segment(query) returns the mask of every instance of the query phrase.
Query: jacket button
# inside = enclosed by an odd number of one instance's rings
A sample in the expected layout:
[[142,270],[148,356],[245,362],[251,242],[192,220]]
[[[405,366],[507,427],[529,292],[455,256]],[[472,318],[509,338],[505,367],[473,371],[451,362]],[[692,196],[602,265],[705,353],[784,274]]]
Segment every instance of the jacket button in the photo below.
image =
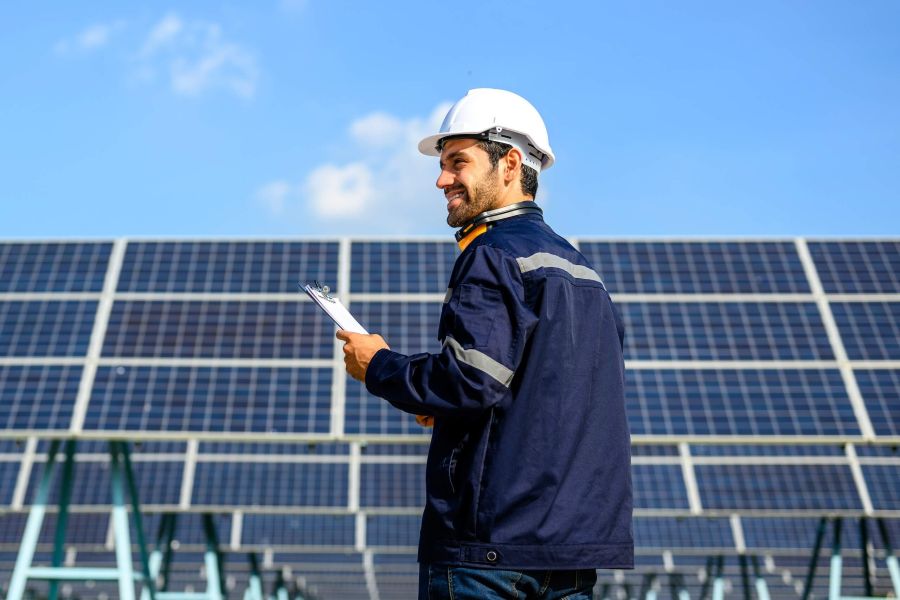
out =
[[498,557],[497,552],[493,550],[488,550],[485,556],[485,557],[487,561],[492,563],[496,561]]

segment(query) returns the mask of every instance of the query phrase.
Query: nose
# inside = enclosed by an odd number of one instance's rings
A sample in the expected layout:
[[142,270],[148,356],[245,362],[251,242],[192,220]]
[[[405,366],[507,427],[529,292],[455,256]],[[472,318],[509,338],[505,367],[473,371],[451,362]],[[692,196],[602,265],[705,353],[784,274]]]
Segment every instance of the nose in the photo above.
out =
[[436,182],[436,186],[440,189],[444,189],[448,187],[453,183],[454,179],[452,174],[446,170],[441,170]]

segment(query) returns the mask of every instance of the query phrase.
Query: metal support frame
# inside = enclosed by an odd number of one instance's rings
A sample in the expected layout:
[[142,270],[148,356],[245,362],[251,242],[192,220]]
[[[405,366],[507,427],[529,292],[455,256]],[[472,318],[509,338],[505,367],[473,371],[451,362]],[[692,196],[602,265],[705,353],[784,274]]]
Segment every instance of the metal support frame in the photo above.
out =
[[219,547],[219,541],[212,514],[206,513],[202,515],[206,549],[203,557],[207,580],[207,587],[205,592],[181,592],[168,590],[169,578],[169,570],[174,552],[173,547],[177,525],[177,513],[168,513],[163,515],[159,525],[155,547],[149,558],[149,581],[160,583],[160,589],[154,592],[146,587],[140,600],[223,600],[225,596],[224,575],[222,557]]
[[758,558],[755,554],[752,557],[752,563],[754,575],[756,592],[758,600],[770,600],[770,597],[767,584],[765,580],[761,575]]
[[153,600],[152,582],[147,580],[149,568],[145,551],[141,553],[142,573],[134,573],[127,509],[125,505],[125,486],[129,489],[139,544],[143,538],[136,488],[125,442],[113,441],[109,443],[110,463],[110,484],[112,499],[112,516],[117,567],[113,568],[83,568],[62,566],[69,509],[75,477],[75,456],[76,440],[65,440],[65,460],[58,503],[58,516],[55,531],[51,567],[37,567],[32,564],[46,513],[54,474],[58,465],[56,460],[61,440],[51,441],[44,470],[31,507],[7,595],[7,600],[22,600],[28,579],[50,581],[48,598],[54,600],[58,597],[58,581],[118,581],[120,600],[135,600],[135,583],[143,580]]
[[715,576],[713,581],[712,600],[723,600],[724,598],[725,587],[724,574],[724,556],[718,555],[716,562]]
[[[841,594],[842,576],[842,546],[841,542],[843,525],[843,518],[837,517],[832,519],[832,555],[830,559],[829,586],[828,600],[881,600],[874,596],[869,572],[868,535],[868,517],[861,517],[859,523],[862,554],[865,592],[866,596],[859,597],[845,596]],[[900,565],[897,557],[894,553],[889,534],[884,520],[879,518],[876,522],[885,548],[885,558],[893,589],[894,596],[900,598]],[[806,579],[802,600],[807,600],[810,594],[821,547],[824,536],[827,519],[823,517],[819,522],[813,553]]]

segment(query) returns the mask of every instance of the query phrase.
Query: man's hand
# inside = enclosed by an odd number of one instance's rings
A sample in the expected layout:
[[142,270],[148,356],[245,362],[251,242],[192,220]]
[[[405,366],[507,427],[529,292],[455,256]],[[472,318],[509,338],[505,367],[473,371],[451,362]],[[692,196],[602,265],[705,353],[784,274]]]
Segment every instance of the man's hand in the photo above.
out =
[[373,356],[381,349],[389,349],[388,345],[380,335],[370,335],[354,333],[344,330],[337,330],[336,338],[345,342],[343,349],[345,356],[345,366],[349,375],[359,381],[364,382],[366,371]]

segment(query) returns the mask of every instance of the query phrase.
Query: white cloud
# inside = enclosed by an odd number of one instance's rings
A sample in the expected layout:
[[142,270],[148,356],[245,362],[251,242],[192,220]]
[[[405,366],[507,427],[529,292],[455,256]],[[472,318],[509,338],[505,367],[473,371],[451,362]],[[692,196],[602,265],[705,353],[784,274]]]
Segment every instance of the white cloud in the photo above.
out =
[[[215,89],[222,89],[243,98],[251,98],[255,95],[259,73],[256,58],[249,49],[226,38],[219,23],[200,20],[185,20],[173,12],[169,12],[149,27],[142,36],[131,40],[136,47],[132,52],[132,67],[129,77],[136,82],[150,84],[164,78],[173,93],[184,96],[197,96]],[[71,38],[60,40],[54,47],[58,54],[65,55],[75,51],[84,52],[98,50],[108,45],[113,34],[126,26],[122,20],[109,23],[99,23],[90,26]]]
[[348,142],[357,158],[347,163],[324,162],[311,168],[298,184],[286,184],[290,191],[279,195],[278,215],[285,214],[302,221],[318,233],[415,233],[444,231],[446,215],[444,198],[435,185],[438,171],[436,158],[421,155],[416,147],[420,139],[436,131],[451,103],[440,103],[428,116],[405,118],[380,111],[370,113],[351,122],[347,128]]
[[325,164],[318,167],[311,172],[306,180],[304,189],[308,194],[314,212],[318,217],[333,218],[352,217],[366,213],[371,207],[371,202],[376,194],[373,184],[373,174],[369,167],[362,163],[351,163],[344,166]]
[[160,48],[169,44],[180,34],[184,26],[180,18],[175,13],[169,13],[154,26],[146,37],[141,54],[148,57]]
[[254,55],[243,46],[226,40],[219,24],[205,21],[183,21],[176,13],[169,13],[153,26],[145,38],[140,55],[141,64],[138,70],[142,79],[154,79],[157,68],[168,71],[170,87],[177,95],[196,96],[215,88],[225,89],[243,98],[252,98],[255,94],[259,71]]
[[113,35],[125,27],[125,21],[115,21],[110,23],[96,23],[87,27],[71,38],[66,38],[57,42],[53,49],[59,54],[68,54],[72,52],[87,52],[97,50],[107,45],[110,41]]
[[294,187],[289,182],[282,180],[277,180],[264,185],[256,192],[255,196],[258,202],[267,208],[272,215],[279,216],[283,214],[287,203],[294,191]]

